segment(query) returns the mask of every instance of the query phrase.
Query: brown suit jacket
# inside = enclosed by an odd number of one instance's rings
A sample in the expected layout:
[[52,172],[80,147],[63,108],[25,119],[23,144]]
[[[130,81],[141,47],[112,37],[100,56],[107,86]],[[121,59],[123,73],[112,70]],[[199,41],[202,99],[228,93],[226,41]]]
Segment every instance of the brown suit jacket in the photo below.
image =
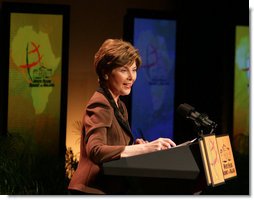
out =
[[[114,114],[114,110],[105,96],[99,92],[95,92],[88,103],[85,112],[83,120],[83,126],[86,132],[81,135],[80,148],[80,157],[78,166],[70,182],[68,189],[72,190],[76,190],[88,193],[105,194],[111,194],[123,192],[125,186],[123,180],[119,178],[103,176],[102,169],[102,164],[105,162],[120,158],[120,153],[124,150],[125,146],[129,144],[131,140],[131,136],[125,132]],[[123,120],[128,121],[128,115],[127,110],[123,102],[119,100],[119,104],[123,107],[123,113],[119,113]]]

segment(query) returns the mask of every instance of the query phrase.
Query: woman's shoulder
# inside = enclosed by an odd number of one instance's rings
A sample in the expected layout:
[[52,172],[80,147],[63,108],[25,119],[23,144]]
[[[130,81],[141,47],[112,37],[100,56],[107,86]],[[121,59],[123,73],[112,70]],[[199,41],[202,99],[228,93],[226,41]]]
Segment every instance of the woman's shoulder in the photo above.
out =
[[94,93],[88,102],[87,107],[88,108],[100,107],[106,109],[113,110],[113,109],[110,104],[106,97],[101,93],[96,91]]

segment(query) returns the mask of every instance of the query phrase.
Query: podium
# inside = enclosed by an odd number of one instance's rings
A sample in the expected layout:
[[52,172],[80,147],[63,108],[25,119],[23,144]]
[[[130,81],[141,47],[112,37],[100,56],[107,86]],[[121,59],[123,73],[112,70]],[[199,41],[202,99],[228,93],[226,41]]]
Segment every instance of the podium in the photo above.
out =
[[207,186],[206,183],[202,159],[198,142],[193,142],[195,143],[175,147],[168,149],[140,155],[130,157],[122,158],[118,160],[107,162],[103,164],[103,171],[105,176],[117,176],[125,178],[129,183],[129,194],[163,194],[161,195],[172,194],[177,195],[194,194],[201,191]]

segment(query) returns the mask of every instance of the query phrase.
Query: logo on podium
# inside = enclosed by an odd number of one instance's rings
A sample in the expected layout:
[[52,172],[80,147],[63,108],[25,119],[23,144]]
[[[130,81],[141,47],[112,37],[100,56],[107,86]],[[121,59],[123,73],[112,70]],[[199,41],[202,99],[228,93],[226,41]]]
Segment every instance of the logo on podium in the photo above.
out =
[[212,135],[206,135],[199,139],[199,144],[205,172],[207,182],[207,186],[208,185],[212,184],[212,186],[217,186],[215,185],[223,184],[227,179],[232,178],[237,176],[235,164],[231,146],[229,135],[214,136],[216,135],[214,134],[210,134]]

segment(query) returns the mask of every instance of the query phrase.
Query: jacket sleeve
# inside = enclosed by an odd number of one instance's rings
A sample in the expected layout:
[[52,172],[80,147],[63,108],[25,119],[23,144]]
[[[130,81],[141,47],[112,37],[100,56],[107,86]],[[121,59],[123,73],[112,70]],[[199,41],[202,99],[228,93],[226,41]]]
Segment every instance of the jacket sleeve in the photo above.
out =
[[86,132],[86,137],[85,137],[87,156],[94,162],[98,164],[112,160],[120,158],[120,153],[124,150],[125,146],[121,145],[111,146],[113,145],[107,145],[107,128],[111,126],[114,114],[113,110],[109,104],[100,102],[101,103],[95,102],[88,105],[86,111],[84,121]]

